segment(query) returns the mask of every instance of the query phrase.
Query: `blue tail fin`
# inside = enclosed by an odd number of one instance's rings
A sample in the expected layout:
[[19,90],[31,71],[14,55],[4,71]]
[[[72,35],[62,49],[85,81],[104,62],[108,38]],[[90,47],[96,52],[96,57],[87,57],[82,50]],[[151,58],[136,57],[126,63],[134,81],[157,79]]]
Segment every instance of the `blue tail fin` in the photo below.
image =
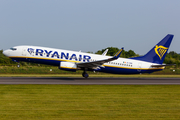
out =
[[146,55],[139,57],[129,58],[132,59],[139,60],[149,62],[160,64],[162,64],[164,60],[170,45],[174,35],[172,35],[168,34],[167,36],[163,38],[160,42],[151,49]]

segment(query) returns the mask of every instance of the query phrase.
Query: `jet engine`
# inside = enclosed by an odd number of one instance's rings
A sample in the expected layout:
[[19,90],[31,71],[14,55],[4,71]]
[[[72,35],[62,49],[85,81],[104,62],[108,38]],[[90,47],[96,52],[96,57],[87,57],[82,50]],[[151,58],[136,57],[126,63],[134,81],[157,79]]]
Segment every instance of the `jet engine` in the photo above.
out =
[[70,62],[60,62],[60,64],[59,69],[68,71],[72,71],[76,72],[77,67],[76,63]]

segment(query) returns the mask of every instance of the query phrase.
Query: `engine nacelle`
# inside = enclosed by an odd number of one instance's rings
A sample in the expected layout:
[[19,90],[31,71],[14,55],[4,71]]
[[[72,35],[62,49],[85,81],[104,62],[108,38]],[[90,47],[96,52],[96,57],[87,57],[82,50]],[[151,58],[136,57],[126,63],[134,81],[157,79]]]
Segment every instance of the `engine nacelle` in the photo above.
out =
[[74,62],[60,62],[60,64],[59,69],[68,71],[72,71],[76,72],[77,66]]

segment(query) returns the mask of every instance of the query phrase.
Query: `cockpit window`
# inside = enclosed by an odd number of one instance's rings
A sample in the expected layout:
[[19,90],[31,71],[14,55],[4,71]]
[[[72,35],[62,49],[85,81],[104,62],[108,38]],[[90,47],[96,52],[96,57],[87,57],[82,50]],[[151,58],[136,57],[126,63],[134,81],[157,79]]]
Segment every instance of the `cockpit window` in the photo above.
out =
[[9,48],[14,51],[18,49],[16,48]]

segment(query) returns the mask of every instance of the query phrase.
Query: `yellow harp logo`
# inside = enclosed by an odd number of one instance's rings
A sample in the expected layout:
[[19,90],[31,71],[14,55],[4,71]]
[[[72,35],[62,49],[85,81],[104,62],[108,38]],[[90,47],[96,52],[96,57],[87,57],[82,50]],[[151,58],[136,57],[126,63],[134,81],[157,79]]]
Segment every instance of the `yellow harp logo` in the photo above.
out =
[[164,55],[166,52],[168,48],[165,47],[160,45],[161,46],[156,45],[156,47],[154,49],[156,53],[159,57],[161,59]]

